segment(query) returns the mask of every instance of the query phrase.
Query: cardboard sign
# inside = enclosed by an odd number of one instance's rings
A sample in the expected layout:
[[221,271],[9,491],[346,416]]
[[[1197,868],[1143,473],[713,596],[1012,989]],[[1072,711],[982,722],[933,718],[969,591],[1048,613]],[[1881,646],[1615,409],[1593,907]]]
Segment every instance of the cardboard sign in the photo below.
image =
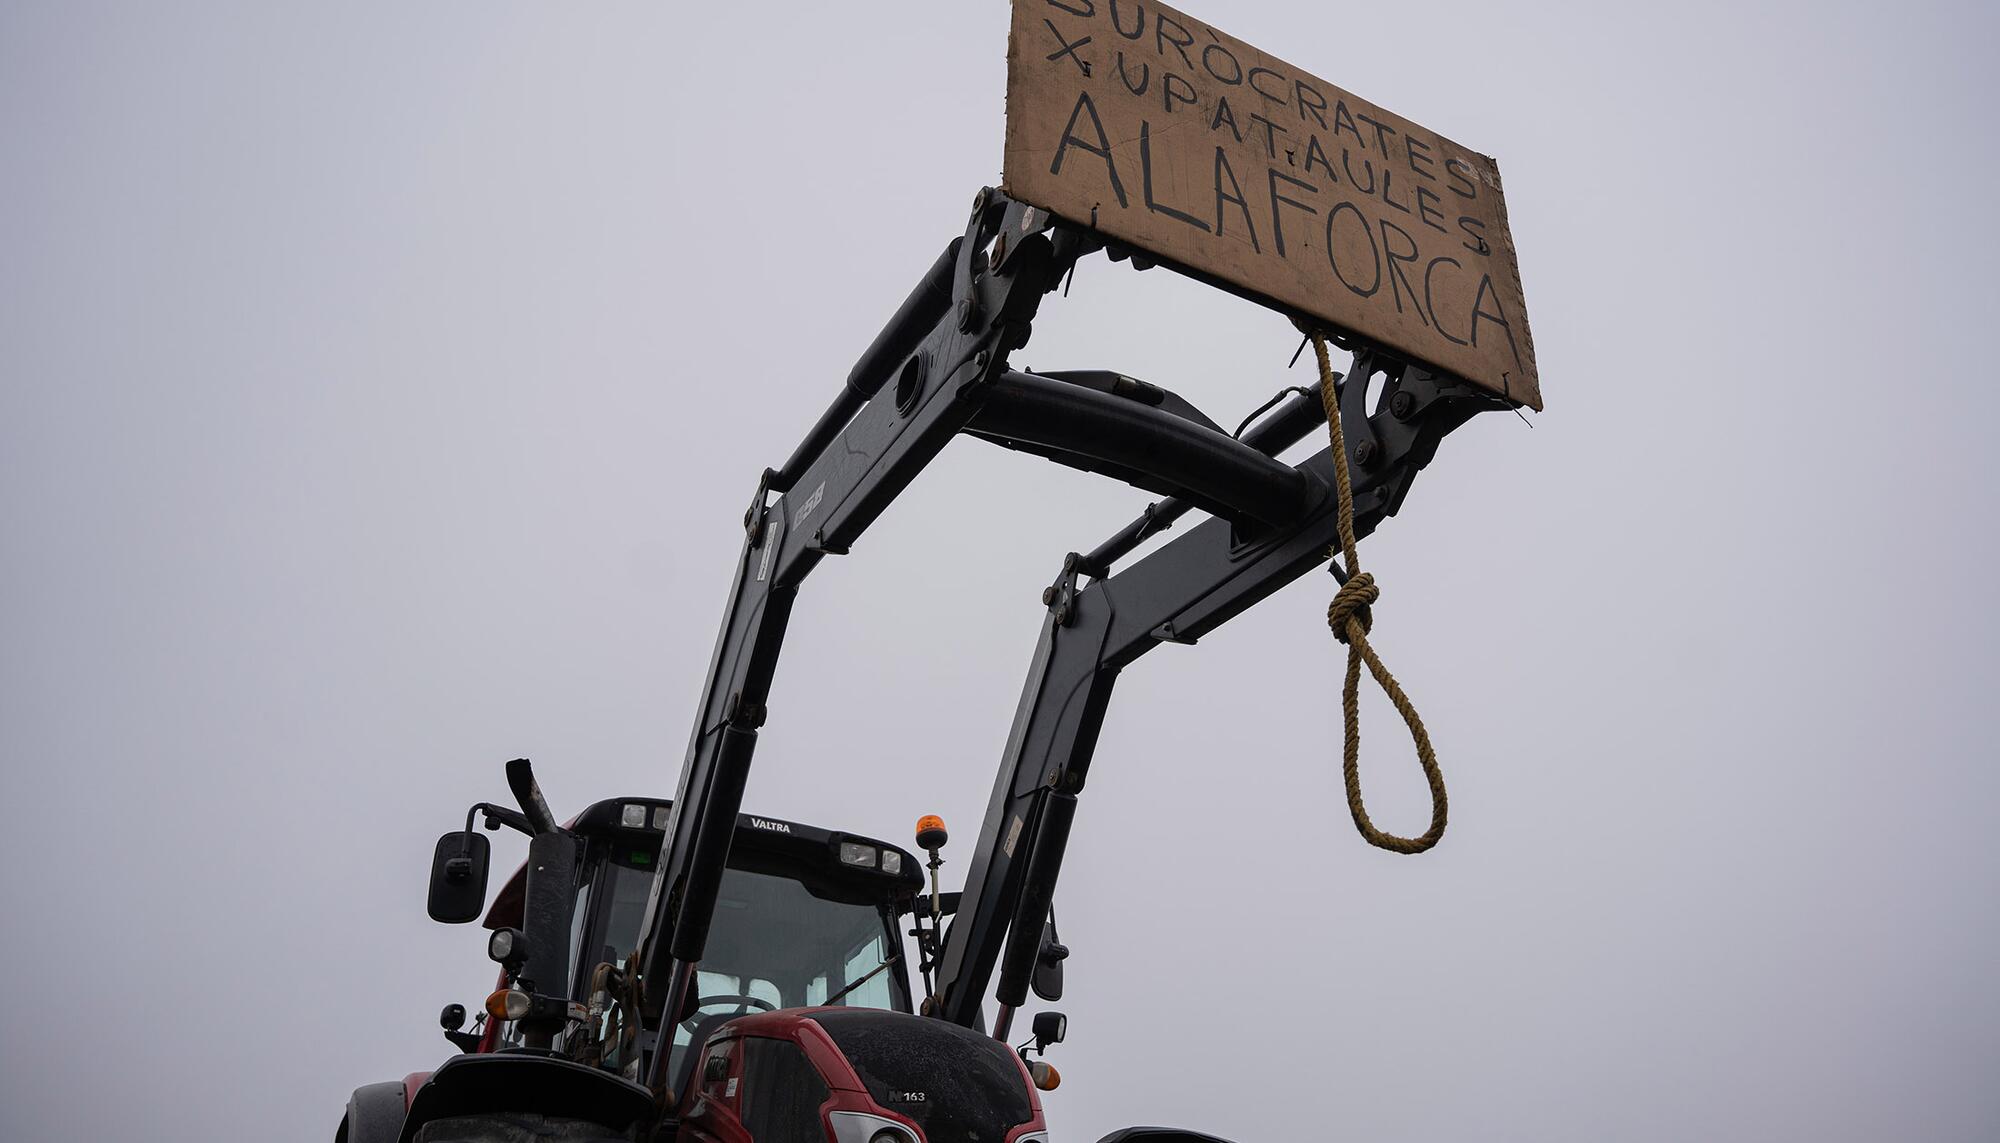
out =
[[1493,161],[1153,0],[1013,0],[1003,188],[1010,196],[1344,329],[1538,409],[1542,408],[1534,353],[1498,169]]

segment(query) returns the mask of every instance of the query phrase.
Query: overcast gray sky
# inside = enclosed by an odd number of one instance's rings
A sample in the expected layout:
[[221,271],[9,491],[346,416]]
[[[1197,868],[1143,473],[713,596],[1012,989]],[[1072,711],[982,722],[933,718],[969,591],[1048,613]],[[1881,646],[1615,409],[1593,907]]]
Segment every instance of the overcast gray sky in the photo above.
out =
[[[0,834],[8,1018],[0,1024],[0,1135],[10,1139],[326,1139],[351,1088],[437,1064],[436,1009],[491,987],[479,932],[423,918],[428,851],[473,800],[503,797],[502,760],[529,754],[559,811],[623,792],[671,793],[758,470],[783,458],[1000,164],[1006,5],[99,4],[6,2],[0,10],[0,757],[10,824]],[[1058,1139],[1088,1141],[1127,1123],[1178,1123],[1242,1140],[1991,1139],[2000,1135],[2000,850],[1992,839],[1995,501],[1991,205],[1994,11],[1982,4],[1190,4],[1196,15],[1501,161],[1549,408],[1535,424],[1489,415],[1455,435],[1363,557],[1385,585],[1375,636],[1433,728],[1452,793],[1452,833],[1419,859],[1368,850],[1341,805],[1327,578],[1311,575],[1195,648],[1165,648],[1126,674],[1104,731],[1058,902],[1072,956],[1063,1087],[1046,1099]],[[962,441],[800,603],[746,807],[896,838],[924,811],[953,822],[961,875],[1058,560],[1129,520],[1146,494]],[[1039,367],[1112,367],[1177,389],[1228,424],[1283,384],[1296,338],[1279,317],[1184,281],[1093,260],[1017,360]],[[1365,779],[1380,822],[1420,830],[1425,791],[1384,703],[1369,707]]]

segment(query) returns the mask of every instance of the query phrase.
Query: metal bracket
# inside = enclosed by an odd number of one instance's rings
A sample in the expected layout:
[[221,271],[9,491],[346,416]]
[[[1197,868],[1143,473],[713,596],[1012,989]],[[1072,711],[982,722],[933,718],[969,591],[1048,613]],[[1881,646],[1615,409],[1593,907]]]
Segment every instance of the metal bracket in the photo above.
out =
[[770,510],[770,495],[777,472],[767,466],[760,476],[752,502],[744,517],[744,526],[752,549],[763,546],[765,533],[765,524]]
[[745,702],[742,692],[732,692],[725,706],[724,721],[741,729],[754,730],[761,728],[768,715],[768,709],[763,703]]
[[[975,194],[972,212],[958,250],[953,277],[953,311],[959,333],[971,333],[980,327],[986,315],[974,281],[984,271],[1003,277],[1012,273],[1014,258],[1029,238],[1051,229],[1053,217],[1047,212],[1009,198],[989,186]],[[1003,337],[1002,352],[1021,347],[1027,338]]]
[[1056,625],[1060,627],[1069,627],[1075,620],[1076,579],[1080,570],[1081,558],[1078,553],[1072,552],[1065,556],[1062,572],[1052,584],[1042,592],[1042,601],[1049,609]]

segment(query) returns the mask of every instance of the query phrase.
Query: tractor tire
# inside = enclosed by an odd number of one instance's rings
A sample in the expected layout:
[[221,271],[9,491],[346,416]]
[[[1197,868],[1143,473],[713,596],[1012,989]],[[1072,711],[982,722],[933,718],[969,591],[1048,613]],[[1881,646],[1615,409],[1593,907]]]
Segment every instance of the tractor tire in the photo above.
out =
[[423,1124],[414,1135],[412,1143],[633,1143],[634,1136],[629,1133],[615,1132],[603,1125],[581,1120],[528,1113],[497,1113],[436,1119]]

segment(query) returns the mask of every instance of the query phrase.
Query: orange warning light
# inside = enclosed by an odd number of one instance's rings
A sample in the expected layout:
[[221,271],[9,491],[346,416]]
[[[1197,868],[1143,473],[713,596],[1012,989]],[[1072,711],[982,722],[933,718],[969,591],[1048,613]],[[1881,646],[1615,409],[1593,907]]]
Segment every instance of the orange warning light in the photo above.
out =
[[1028,1065],[1035,1086],[1040,1090],[1049,1091],[1055,1090],[1060,1084],[1061,1080],[1060,1074],[1054,1066],[1043,1061],[1035,1061]]
[[486,999],[485,1008],[490,1017],[496,1020],[517,1020],[527,1015],[530,1004],[530,996],[517,990],[503,988],[492,993]]
[[916,825],[916,842],[919,848],[926,850],[937,850],[946,844],[948,836],[944,821],[940,816],[933,814],[921,816]]

